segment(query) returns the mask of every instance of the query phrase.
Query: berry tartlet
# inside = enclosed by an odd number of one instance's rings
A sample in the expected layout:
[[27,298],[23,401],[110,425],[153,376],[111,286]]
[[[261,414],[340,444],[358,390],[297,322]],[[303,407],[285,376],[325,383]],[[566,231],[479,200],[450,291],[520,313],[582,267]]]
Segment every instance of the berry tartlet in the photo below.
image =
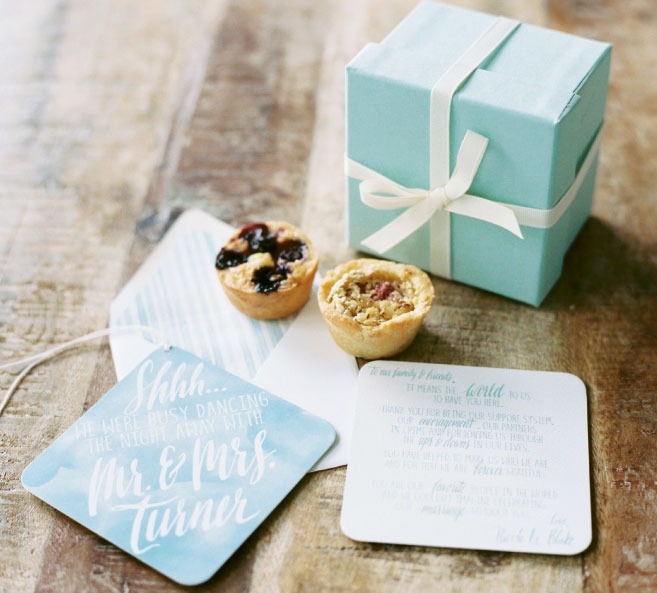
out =
[[303,306],[311,293],[313,281],[318,265],[317,252],[308,237],[297,228],[285,222],[272,221],[249,224],[236,231],[217,255],[215,266],[219,280],[230,302],[242,313],[257,319],[278,319],[295,312]]
[[367,258],[361,258],[342,264],[325,275],[318,292],[318,299],[320,310],[336,343],[345,351],[357,357],[372,359],[392,356],[406,349],[415,338],[434,300],[433,284],[427,274],[415,266]]

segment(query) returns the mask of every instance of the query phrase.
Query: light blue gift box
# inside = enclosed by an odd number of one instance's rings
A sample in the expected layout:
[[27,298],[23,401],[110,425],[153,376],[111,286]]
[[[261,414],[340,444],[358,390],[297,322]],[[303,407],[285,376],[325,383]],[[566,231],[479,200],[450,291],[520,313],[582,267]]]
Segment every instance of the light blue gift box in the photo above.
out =
[[[451,102],[450,129],[450,164],[453,168],[461,140],[469,129],[489,139],[487,148],[468,193],[497,202],[528,208],[540,216],[545,209],[553,215],[547,229],[529,225],[518,208],[522,238],[488,221],[450,213],[449,258],[451,279],[537,306],[541,303],[561,274],[564,255],[591,212],[600,136],[603,121],[611,53],[611,45],[531,25],[519,24],[500,46],[460,85]],[[409,188],[429,188],[429,157],[431,92],[434,85],[496,18],[491,15],[427,1],[420,3],[381,44],[370,43],[346,66],[347,158]],[[360,179],[348,175],[347,220],[349,245],[366,253],[375,253],[361,242],[400,215],[402,210],[378,210],[361,202]],[[424,225],[381,255],[388,259],[414,264],[430,272],[430,223]],[[571,194],[569,199],[559,204],[564,194]]]

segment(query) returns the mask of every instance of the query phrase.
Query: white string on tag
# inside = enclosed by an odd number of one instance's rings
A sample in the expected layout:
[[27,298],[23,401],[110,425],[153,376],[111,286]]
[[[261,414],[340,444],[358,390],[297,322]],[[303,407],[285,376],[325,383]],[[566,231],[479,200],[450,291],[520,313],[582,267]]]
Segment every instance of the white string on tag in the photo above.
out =
[[68,349],[88,341],[111,335],[131,334],[139,332],[149,334],[157,340],[156,345],[160,346],[166,351],[170,350],[171,346],[163,333],[154,328],[138,325],[130,325],[121,327],[109,328],[93,332],[58,345],[43,352],[14,361],[0,364],[0,371],[5,371],[20,365],[26,365],[16,377],[0,403],[0,416],[3,412],[13,394],[22,381],[36,366]]

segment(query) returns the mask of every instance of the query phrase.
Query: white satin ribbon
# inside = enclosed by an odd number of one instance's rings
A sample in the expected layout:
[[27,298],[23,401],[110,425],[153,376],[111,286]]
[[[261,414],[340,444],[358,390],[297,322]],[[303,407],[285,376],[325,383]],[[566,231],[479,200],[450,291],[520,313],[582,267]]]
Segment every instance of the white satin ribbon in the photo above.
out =
[[[594,138],[572,184],[552,209],[538,209],[493,201],[465,193],[454,198],[456,192],[449,190],[440,191],[408,188],[357,162],[349,159],[345,159],[345,172],[347,176],[362,181],[359,185],[361,200],[367,205],[375,209],[388,209],[409,208],[404,213],[364,240],[361,244],[379,253],[383,253],[417,230],[422,223],[408,233],[402,236],[411,225],[396,223],[400,219],[406,216],[414,208],[423,202],[429,202],[430,194],[436,192],[432,204],[442,208],[446,211],[486,221],[506,229],[516,235],[522,237],[519,225],[536,228],[547,229],[555,225],[573,202],[587,174],[593,165],[602,141],[602,127]],[[454,177],[463,175],[464,179],[453,183],[452,189],[467,182],[467,178],[478,166],[478,162],[470,161],[470,156],[462,156],[463,146],[470,133],[486,141],[486,139],[470,131],[465,137],[458,155],[455,169],[446,187]],[[462,165],[462,159],[467,159],[467,165]],[[467,173],[462,170],[461,166],[469,169]],[[416,218],[415,212],[407,218]]]
[[[413,233],[429,220],[439,210],[458,213],[488,221],[504,228],[517,236],[523,237],[513,211],[501,204],[482,198],[466,194],[474,179],[488,142],[486,138],[468,129],[459,150],[454,171],[445,184],[430,190],[415,188],[409,189],[379,174],[360,166],[365,178],[359,185],[361,200],[367,205],[376,209],[387,209],[408,208],[402,214],[363,241],[362,246],[382,254]],[[355,163],[347,172],[349,176],[358,177]]]
[[520,225],[530,227],[544,229],[550,228],[556,224],[561,217],[567,210],[574,200],[587,174],[593,165],[600,148],[602,140],[602,128],[600,128],[596,134],[578,171],[572,184],[559,200],[553,208],[545,210],[526,207],[516,205],[506,204],[507,207],[513,211]]

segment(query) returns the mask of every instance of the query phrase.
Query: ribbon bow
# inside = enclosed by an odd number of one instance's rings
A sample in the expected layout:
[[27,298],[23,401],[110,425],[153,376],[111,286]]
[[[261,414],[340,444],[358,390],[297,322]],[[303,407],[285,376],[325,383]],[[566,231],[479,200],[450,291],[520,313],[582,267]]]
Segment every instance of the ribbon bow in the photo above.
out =
[[488,139],[468,129],[459,149],[454,170],[445,185],[428,190],[415,188],[408,188],[374,171],[352,161],[348,162],[348,175],[362,180],[359,186],[361,201],[374,209],[392,209],[407,208],[403,213],[386,225],[362,241],[363,246],[379,254],[383,254],[416,231],[439,210],[456,213],[489,222],[505,229],[517,236],[523,238],[515,213],[512,209],[502,204],[483,198],[467,194],[481,162],[488,143]]

